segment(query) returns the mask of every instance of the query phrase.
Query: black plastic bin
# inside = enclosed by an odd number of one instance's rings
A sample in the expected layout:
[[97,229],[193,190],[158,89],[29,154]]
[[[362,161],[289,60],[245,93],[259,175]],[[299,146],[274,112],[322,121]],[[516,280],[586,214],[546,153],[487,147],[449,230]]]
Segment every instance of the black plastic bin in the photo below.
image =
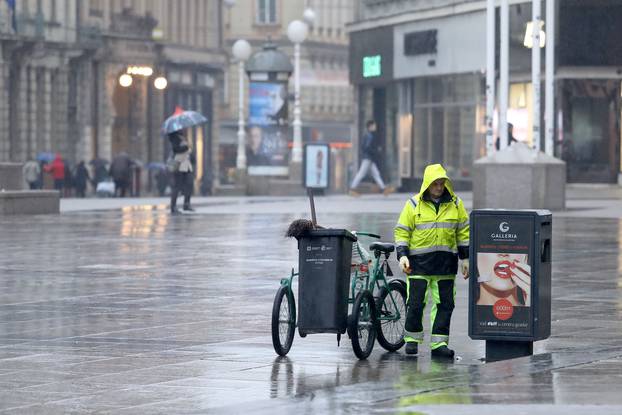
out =
[[348,301],[352,250],[352,244],[357,240],[355,236],[345,229],[321,229],[306,232],[299,240],[299,304],[298,327],[299,331],[302,335],[310,333],[345,333],[347,328]]

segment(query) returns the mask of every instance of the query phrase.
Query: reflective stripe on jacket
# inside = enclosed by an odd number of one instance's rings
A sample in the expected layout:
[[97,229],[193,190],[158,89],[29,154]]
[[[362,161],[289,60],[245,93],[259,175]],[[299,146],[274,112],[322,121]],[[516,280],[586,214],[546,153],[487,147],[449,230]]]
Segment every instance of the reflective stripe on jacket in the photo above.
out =
[[[461,199],[454,194],[452,184],[440,163],[426,167],[420,192],[407,201],[400,215],[394,231],[395,241],[398,248],[398,256],[408,255],[410,260],[412,273],[419,275],[455,275],[457,271],[457,263],[458,255],[461,259],[468,258],[469,232],[469,222],[468,215]],[[440,178],[446,179],[445,186],[446,190],[441,200],[437,210],[434,203],[424,197],[430,184]]]

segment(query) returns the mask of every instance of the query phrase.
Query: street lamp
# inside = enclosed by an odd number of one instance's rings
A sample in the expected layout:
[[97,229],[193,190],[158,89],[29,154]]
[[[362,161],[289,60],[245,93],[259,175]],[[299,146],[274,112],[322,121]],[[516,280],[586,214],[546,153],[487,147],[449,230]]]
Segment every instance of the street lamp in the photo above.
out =
[[250,57],[252,50],[251,46],[247,40],[239,39],[234,44],[232,48],[233,55],[238,62],[238,97],[238,130],[237,134],[238,138],[238,143],[236,165],[237,169],[246,169],[246,161],[245,146],[246,136],[244,126],[245,125],[244,118],[244,62]]
[[159,90],[163,90],[167,87],[168,83],[167,79],[161,75],[154,80],[154,87]]
[[302,125],[300,115],[301,115],[300,102],[300,44],[306,39],[308,32],[308,28],[307,24],[299,20],[293,20],[288,26],[287,31],[288,39],[294,43],[294,71],[295,75],[294,82],[294,123],[293,121],[294,139],[292,157],[293,163],[302,163],[302,134],[301,127]]
[[313,26],[315,22],[316,18],[316,14],[313,9],[309,8],[306,8],[303,13],[303,19],[309,26]]
[[133,80],[131,75],[127,74],[122,74],[119,78],[119,84],[123,87],[128,87],[132,85]]

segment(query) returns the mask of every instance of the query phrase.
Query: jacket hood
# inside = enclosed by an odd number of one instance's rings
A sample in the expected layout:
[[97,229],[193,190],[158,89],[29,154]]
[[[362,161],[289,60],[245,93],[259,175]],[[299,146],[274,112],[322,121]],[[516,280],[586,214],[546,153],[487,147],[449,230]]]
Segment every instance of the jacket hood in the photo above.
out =
[[425,167],[423,181],[421,186],[419,194],[421,198],[426,190],[427,190],[431,183],[438,179],[442,178],[446,179],[445,187],[453,198],[455,195],[453,189],[453,185],[451,181],[447,175],[446,171],[441,164],[432,164]]

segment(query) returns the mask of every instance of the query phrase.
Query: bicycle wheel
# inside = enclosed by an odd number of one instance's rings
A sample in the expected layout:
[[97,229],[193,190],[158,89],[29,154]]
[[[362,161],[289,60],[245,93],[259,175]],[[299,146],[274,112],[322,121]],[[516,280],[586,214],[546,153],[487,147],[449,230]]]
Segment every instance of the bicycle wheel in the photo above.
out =
[[352,313],[348,327],[354,353],[360,359],[366,359],[371,353],[373,349],[376,336],[376,316],[375,305],[372,294],[369,291],[365,290],[359,293],[356,298],[352,309]]
[[388,285],[381,288],[376,304],[377,314],[377,323],[378,331],[377,335],[379,344],[386,350],[391,352],[399,350],[404,344],[403,338],[406,315],[406,305],[407,295],[406,290],[403,285],[399,280],[391,280]]
[[289,351],[293,342],[296,323],[296,311],[293,293],[289,286],[281,286],[277,292],[274,301],[272,313],[272,341],[275,352],[281,356],[285,356]]

